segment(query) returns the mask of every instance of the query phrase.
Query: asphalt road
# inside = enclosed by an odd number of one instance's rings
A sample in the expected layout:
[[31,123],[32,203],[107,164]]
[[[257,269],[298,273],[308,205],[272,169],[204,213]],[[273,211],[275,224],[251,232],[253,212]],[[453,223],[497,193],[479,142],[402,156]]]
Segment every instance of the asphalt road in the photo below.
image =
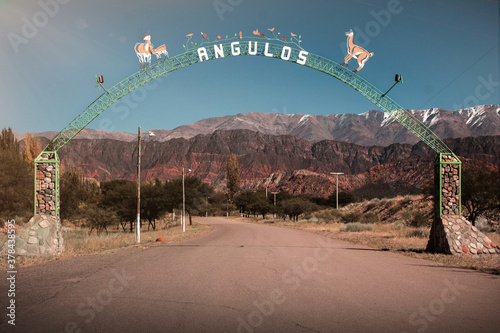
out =
[[216,226],[212,232],[182,243],[127,248],[109,254],[85,256],[57,261],[18,270],[16,284],[16,326],[8,325],[6,315],[8,283],[6,273],[0,282],[1,306],[0,332],[304,332],[498,332],[500,328],[500,277],[474,271],[439,266],[431,262],[373,250],[333,240],[307,232],[264,225],[249,224],[217,218],[204,218],[197,221]]

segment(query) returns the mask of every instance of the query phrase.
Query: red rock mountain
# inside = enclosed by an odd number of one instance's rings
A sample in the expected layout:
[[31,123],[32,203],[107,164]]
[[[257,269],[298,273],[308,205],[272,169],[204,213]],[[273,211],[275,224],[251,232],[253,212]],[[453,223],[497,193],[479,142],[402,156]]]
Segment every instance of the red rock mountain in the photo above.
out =
[[[141,179],[153,179],[158,177],[164,181],[180,177],[182,168],[192,169],[192,174],[219,188],[223,188],[225,184],[226,163],[228,154],[237,154],[240,167],[242,185],[250,188],[265,187],[275,190],[284,190],[294,193],[301,193],[326,196],[333,191],[334,179],[329,172],[343,172],[347,175],[339,177],[341,188],[352,191],[374,184],[389,184],[389,188],[395,190],[421,187],[430,176],[434,156],[430,148],[421,142],[414,145],[397,143],[386,146],[363,146],[349,143],[326,140],[314,143],[290,135],[274,136],[248,130],[236,130],[226,131],[218,130],[211,134],[195,136],[189,139],[178,138],[163,142],[154,141],[143,144],[142,170]],[[82,139],[74,139],[60,151],[61,158],[78,167],[85,177],[100,181],[112,179],[136,179],[136,168],[137,154],[136,143],[105,139],[96,140]],[[500,167],[500,136],[475,137],[445,140],[449,147],[459,155],[466,158],[482,160]]]

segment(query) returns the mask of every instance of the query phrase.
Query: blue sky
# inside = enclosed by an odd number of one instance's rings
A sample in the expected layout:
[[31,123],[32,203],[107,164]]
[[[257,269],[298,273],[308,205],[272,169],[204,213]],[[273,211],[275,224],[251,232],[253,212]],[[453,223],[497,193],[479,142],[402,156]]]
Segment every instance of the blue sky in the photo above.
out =
[[[499,0],[310,0],[306,1],[288,0],[108,0],[104,1],[52,0],[0,0],[0,127],[10,126],[17,132],[59,131],[100,94],[95,85],[95,74],[105,75],[105,86],[109,87],[140,69],[133,45],[141,40],[143,31],[150,31],[154,45],[166,44],[170,56],[182,53],[187,34],[204,32],[210,37],[230,35],[242,31],[249,36],[255,28],[267,33],[267,28],[274,28],[284,34],[294,33],[302,35],[302,46],[306,50],[341,63],[346,53],[344,47],[346,30],[353,29],[357,43],[375,54],[358,74],[382,90],[389,89],[396,73],[402,74],[405,82],[390,91],[390,96],[404,108],[417,109],[436,107],[450,109],[486,104],[500,104],[499,51]],[[149,86],[145,94],[137,94],[107,110],[90,124],[89,128],[133,132],[140,126],[144,129],[170,129],[205,118],[249,112],[269,112],[317,114],[360,113],[377,108],[353,90],[335,79],[319,72],[283,61],[261,57],[236,57],[200,63],[174,72]],[[354,69],[356,64],[352,59],[349,68]]]

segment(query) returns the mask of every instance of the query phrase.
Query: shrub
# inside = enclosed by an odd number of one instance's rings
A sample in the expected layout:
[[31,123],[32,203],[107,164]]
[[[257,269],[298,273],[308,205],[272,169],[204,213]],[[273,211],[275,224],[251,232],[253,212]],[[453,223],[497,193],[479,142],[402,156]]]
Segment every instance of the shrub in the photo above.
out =
[[427,238],[429,238],[430,231],[425,229],[420,228],[416,229],[413,228],[406,231],[406,237]]
[[390,206],[389,210],[389,214],[393,215],[399,211],[400,211],[401,207],[397,204],[394,204]]
[[85,214],[89,225],[89,235],[95,229],[98,236],[104,231],[108,233],[107,228],[113,224],[116,224],[117,220],[117,217],[114,211],[107,209],[102,208],[95,205],[89,205]]
[[360,223],[369,224],[379,223],[379,218],[377,214],[373,213],[367,213],[363,215],[360,220]]
[[342,216],[342,220],[346,223],[352,223],[360,221],[362,214],[359,212],[351,212],[353,213],[349,213]]
[[345,225],[341,226],[340,231],[343,232],[356,232],[369,231],[373,231],[373,227],[370,225],[358,223],[352,223]]
[[492,228],[487,219],[483,217],[478,217],[476,220],[476,225],[477,229],[484,233],[487,233],[492,231]]
[[424,213],[420,211],[415,211],[410,210],[403,212],[402,217],[402,218],[406,226],[418,228],[427,226],[428,222],[428,220]]
[[380,199],[376,198],[374,198],[367,203],[365,211],[371,210],[376,207],[380,205]]
[[325,210],[314,213],[314,216],[321,222],[330,223],[337,219],[341,217],[342,215],[340,212],[335,209],[331,209],[333,210]]

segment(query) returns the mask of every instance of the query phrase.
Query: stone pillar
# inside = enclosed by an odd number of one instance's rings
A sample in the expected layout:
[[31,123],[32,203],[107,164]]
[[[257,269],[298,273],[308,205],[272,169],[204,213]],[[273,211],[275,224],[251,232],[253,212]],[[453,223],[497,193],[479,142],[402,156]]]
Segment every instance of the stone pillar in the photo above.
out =
[[44,214],[59,218],[59,160],[56,153],[43,153],[35,160],[35,184],[36,188],[35,193],[35,215],[40,214]]
[[461,163],[457,157],[453,154],[439,154],[435,162],[434,173],[434,222],[431,229],[430,236],[427,246],[427,251],[435,253],[441,253],[458,255],[463,256],[495,256],[500,254],[500,248],[461,215]]
[[440,161],[436,161],[435,166],[435,171],[440,173],[438,177],[439,182],[440,202],[440,209],[439,216],[448,215],[461,215],[461,192],[460,188],[461,184],[460,178],[461,174],[461,163],[456,156],[440,154]]

